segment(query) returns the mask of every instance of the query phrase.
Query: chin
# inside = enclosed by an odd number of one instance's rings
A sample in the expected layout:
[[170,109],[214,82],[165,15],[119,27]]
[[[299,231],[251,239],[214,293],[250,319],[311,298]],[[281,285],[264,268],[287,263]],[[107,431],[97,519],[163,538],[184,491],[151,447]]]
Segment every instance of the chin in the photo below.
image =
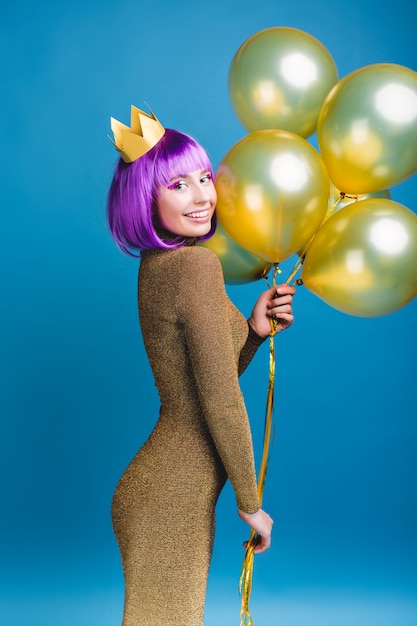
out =
[[202,230],[199,232],[194,234],[194,237],[202,237],[207,236],[210,231],[211,227],[211,226],[207,228],[203,230]]

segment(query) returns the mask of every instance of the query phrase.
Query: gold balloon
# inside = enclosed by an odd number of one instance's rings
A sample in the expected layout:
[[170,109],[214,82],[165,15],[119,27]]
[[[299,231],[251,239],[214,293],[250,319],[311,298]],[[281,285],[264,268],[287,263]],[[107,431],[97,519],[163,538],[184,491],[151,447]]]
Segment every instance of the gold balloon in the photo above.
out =
[[234,145],[221,161],[215,176],[217,195],[217,214],[227,233],[242,247],[269,263],[277,263],[291,256],[309,240],[319,227],[327,211],[330,181],[325,166],[318,152],[304,139],[292,133],[276,130],[264,130],[249,134]]
[[318,119],[317,136],[321,154],[328,169],[330,178],[337,188],[348,194],[364,194],[388,188],[401,182],[417,171],[417,73],[406,67],[393,64],[375,64],[358,69],[342,79],[332,89],[325,100]]
[[198,244],[215,252],[219,259],[222,266],[225,282],[228,284],[243,284],[255,281],[261,278],[264,273],[267,274],[271,266],[262,259],[252,254],[237,244],[228,234],[218,219],[216,233],[208,240]]
[[305,138],[315,132],[319,113],[325,97],[338,80],[338,73],[334,60],[324,45],[311,35],[298,29],[286,27],[273,27],[258,32],[245,41],[236,52],[229,69],[228,84],[230,99],[236,115],[247,131],[251,132],[264,129],[278,129],[291,131]]
[[417,294],[417,215],[405,206],[388,199],[371,198],[351,204],[328,219],[316,234],[306,254],[302,271],[302,281],[309,290],[331,306],[345,313],[361,317],[377,317],[391,313],[409,303]]

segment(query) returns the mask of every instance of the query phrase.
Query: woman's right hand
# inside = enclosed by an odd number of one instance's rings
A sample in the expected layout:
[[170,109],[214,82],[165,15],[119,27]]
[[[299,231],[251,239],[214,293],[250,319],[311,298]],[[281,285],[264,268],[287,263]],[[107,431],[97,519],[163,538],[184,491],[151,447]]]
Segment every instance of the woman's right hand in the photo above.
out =
[[[254,550],[255,553],[260,553],[265,551],[270,547],[273,522],[272,518],[262,509],[260,509],[256,512],[251,514],[238,510],[239,517],[251,527],[258,535],[257,544]],[[245,542],[243,546],[247,547],[247,542]]]
[[292,309],[293,297],[296,291],[294,287],[287,284],[283,284],[271,288],[263,292],[259,297],[248,320],[248,322],[254,331],[262,337],[266,337],[271,334],[271,318],[275,319],[274,330],[275,334],[290,327],[294,320],[293,310]]

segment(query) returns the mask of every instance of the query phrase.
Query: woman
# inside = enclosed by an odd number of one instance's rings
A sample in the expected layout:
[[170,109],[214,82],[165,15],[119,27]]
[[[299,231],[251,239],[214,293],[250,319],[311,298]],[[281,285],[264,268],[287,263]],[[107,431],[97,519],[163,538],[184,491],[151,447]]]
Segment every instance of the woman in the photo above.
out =
[[260,505],[257,489],[251,433],[238,378],[271,331],[270,319],[275,316],[278,332],[293,324],[292,299],[295,289],[285,284],[268,290],[261,295],[247,321],[226,296],[220,261],[211,250],[195,244],[208,238],[214,233],[216,196],[211,164],[205,151],[194,139],[177,131],[163,128],[156,119],[133,107],[131,129],[112,119],[115,144],[122,157],[118,162],[108,197],[108,223],[117,245],[127,254],[140,256],[138,295],[140,327],[160,398],[159,418],[150,436],[123,473],[114,493],[112,511],[114,531],[120,548],[125,579],[125,596],[123,626],[202,626],[207,578],[213,543],[216,501],[227,479],[231,481],[237,499],[238,515],[260,535],[256,553],[269,548],[273,521]]

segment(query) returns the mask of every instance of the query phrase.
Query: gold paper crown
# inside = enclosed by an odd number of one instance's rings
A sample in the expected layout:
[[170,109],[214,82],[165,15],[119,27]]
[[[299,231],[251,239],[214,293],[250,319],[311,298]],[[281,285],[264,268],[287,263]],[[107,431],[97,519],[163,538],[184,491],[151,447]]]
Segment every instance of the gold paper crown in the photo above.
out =
[[138,159],[155,146],[165,133],[165,129],[160,123],[151,110],[150,115],[132,105],[131,108],[131,128],[111,117],[111,128],[113,132],[115,140],[110,139],[125,163],[130,163]]

